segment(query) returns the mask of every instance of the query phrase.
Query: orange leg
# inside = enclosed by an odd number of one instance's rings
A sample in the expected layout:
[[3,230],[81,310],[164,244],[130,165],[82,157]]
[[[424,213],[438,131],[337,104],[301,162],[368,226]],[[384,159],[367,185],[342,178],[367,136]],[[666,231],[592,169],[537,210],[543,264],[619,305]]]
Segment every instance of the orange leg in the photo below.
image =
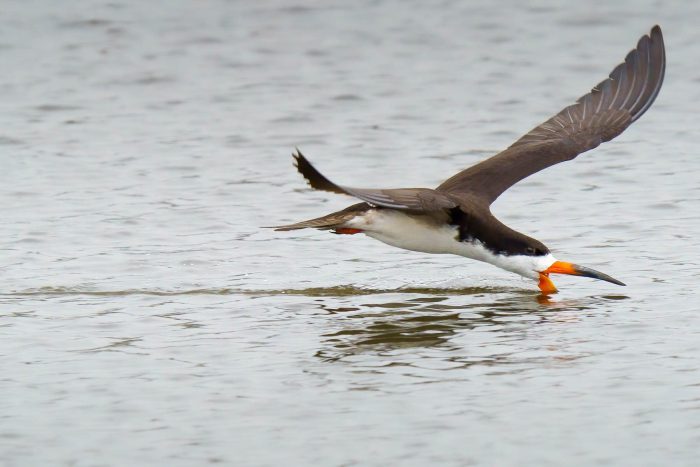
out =
[[354,234],[361,233],[364,231],[360,229],[350,228],[338,228],[334,230],[336,234],[346,234],[350,235]]

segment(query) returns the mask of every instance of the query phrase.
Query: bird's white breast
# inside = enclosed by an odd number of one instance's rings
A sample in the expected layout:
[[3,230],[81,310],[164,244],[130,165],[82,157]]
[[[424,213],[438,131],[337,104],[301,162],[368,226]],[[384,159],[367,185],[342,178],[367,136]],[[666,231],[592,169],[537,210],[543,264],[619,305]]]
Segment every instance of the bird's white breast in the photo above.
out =
[[366,235],[393,246],[404,249],[422,252],[439,254],[450,253],[456,254],[459,247],[457,227],[438,223],[427,216],[416,216],[393,210],[382,209],[384,210],[370,210],[348,221],[345,226],[363,230]]
[[360,229],[368,236],[395,247],[415,251],[436,254],[453,254],[489,263],[506,270],[534,279],[539,279],[538,271],[544,270],[556,260],[550,255],[539,257],[520,255],[503,255],[494,253],[477,240],[471,241],[460,241],[458,227],[441,223],[427,216],[416,216],[399,211],[386,209],[378,210],[373,209],[355,217],[344,224],[344,227]]

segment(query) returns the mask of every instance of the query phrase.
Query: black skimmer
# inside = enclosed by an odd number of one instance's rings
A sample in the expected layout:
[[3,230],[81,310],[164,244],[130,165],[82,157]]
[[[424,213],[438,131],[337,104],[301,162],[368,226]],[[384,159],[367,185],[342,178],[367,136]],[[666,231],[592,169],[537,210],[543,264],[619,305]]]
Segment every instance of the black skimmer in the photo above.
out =
[[620,285],[626,285],[605,274],[583,266],[557,260],[543,243],[514,230],[500,222],[490,211],[490,205],[506,190],[519,181],[552,165],[569,160],[617,136],[649,109],[660,91],[665,71],[665,49],[660,26],[654,26],[649,35],[644,35],[622,63],[615,67],[608,77],[581,98],[523,136],[502,152],[456,174],[434,189],[426,188],[372,189],[350,187],[333,183],[314,168],[298,149],[293,153],[298,170],[312,188],[352,196],[362,201],[343,210],[318,218],[275,228],[284,231],[307,228],[330,230],[338,234],[364,234],[395,247],[421,252],[459,255],[488,263],[537,281],[543,295],[558,291],[548,276],[554,273],[591,277]]

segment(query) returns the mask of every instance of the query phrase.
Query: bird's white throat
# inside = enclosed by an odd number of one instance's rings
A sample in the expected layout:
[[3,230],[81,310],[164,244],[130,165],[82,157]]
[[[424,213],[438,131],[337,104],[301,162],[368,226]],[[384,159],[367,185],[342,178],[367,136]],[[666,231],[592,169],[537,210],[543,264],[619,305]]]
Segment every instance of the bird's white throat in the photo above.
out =
[[382,209],[372,209],[357,216],[346,222],[343,227],[359,229],[369,236],[389,245],[408,250],[436,254],[453,254],[488,263],[528,278],[539,280],[539,271],[544,271],[557,260],[550,254],[543,256],[511,255],[494,254],[479,241],[460,241],[458,227],[440,223],[427,216],[418,216],[404,213],[396,210]]

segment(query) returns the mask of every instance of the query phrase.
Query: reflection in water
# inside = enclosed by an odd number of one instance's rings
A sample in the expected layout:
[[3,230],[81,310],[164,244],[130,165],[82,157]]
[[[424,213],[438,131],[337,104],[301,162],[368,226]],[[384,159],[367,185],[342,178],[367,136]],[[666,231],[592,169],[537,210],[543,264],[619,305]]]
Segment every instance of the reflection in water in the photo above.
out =
[[[474,296],[502,294],[508,294],[519,297],[523,297],[524,302],[533,299],[542,304],[556,304],[555,296],[537,295],[534,290],[500,286],[450,288],[428,287],[371,288],[351,285],[341,285],[328,287],[315,287],[300,289],[258,289],[214,288],[183,289],[175,290],[151,289],[101,290],[78,286],[70,287],[55,287],[51,286],[0,293],[0,297],[43,296],[97,296],[114,297],[135,295],[158,296],[205,295],[242,295],[264,297],[284,295],[314,297],[345,297],[390,294],[417,294],[431,296]],[[623,295],[607,295],[602,297],[610,300],[619,299],[628,299]]]
[[[348,285],[300,289],[244,290],[221,288],[173,290],[141,289],[107,291],[62,287],[50,287],[0,294],[0,301],[23,296],[58,296],[71,298],[75,296],[114,297],[133,295],[154,296],[208,296],[215,295],[246,296],[254,299],[284,296],[313,299],[313,306],[334,317],[329,322],[338,329],[322,334],[322,346],[315,355],[327,362],[339,361],[351,356],[366,354],[386,356],[406,348],[417,349],[440,348],[441,352],[448,351],[448,359],[463,366],[476,364],[489,365],[531,361],[532,357],[525,358],[517,353],[490,353],[494,342],[526,340],[528,331],[544,323],[574,323],[580,320],[580,312],[587,310],[604,311],[606,301],[629,299],[622,295],[595,296],[571,300],[558,300],[554,297],[539,295],[528,289],[501,287],[438,288],[430,287],[412,287],[389,289],[365,288]],[[200,315],[189,308],[162,313],[155,313],[156,317],[172,320],[174,325],[186,330],[204,327],[199,321]],[[109,344],[80,350],[86,352],[139,352],[140,336],[112,338]],[[475,340],[475,336],[484,332],[489,333],[488,337]],[[163,303],[158,301],[149,306],[159,306]]]
[[85,349],[81,349],[77,352],[93,353],[106,352],[122,352],[136,354],[147,355],[147,352],[139,350],[136,344],[143,340],[139,337],[125,337],[123,338],[112,338],[112,342],[108,344],[92,348]]
[[[487,340],[500,339],[525,339],[529,329],[544,323],[572,323],[580,320],[580,315],[571,313],[600,308],[601,302],[612,299],[618,300],[626,297],[595,297],[557,302],[552,299],[521,291],[514,293],[500,293],[501,297],[494,298],[494,294],[486,294],[481,289],[471,293],[477,300],[464,303],[454,294],[443,296],[428,296],[385,302],[370,302],[355,306],[336,307],[322,302],[319,307],[330,313],[339,315],[341,329],[324,335],[324,346],[315,355],[327,361],[337,361],[353,355],[365,353],[384,353],[405,348],[421,348],[440,347],[444,350],[464,351],[463,344],[453,340],[468,331],[481,331],[496,333]],[[514,360],[501,356],[487,355],[482,358],[469,358],[468,364],[483,364],[508,363]]]

